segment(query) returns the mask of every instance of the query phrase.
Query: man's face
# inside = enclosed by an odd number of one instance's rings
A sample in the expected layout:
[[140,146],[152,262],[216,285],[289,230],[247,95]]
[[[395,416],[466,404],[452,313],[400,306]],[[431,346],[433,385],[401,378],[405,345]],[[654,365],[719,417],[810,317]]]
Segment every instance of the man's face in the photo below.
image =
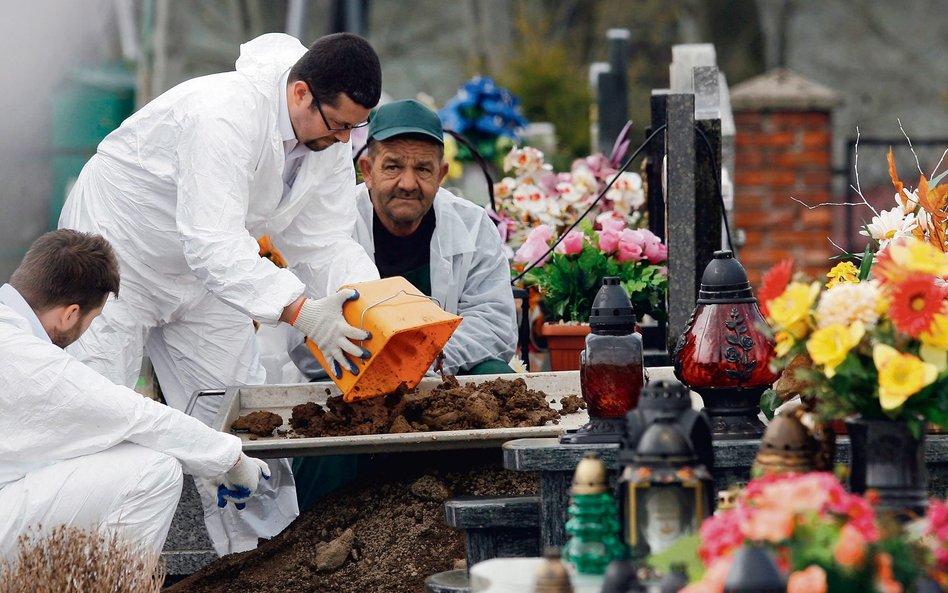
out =
[[348,142],[352,130],[342,129],[334,131],[329,128],[346,128],[366,121],[370,110],[356,103],[343,93],[337,95],[335,105],[317,101],[306,83],[302,81],[295,81],[289,84],[287,96],[289,117],[298,142],[307,146],[310,150],[321,151],[338,142]]
[[49,336],[52,343],[61,348],[65,348],[77,341],[86,330],[90,327],[92,322],[102,311],[104,305],[91,310],[84,314],[78,314],[74,319],[74,323],[48,329]]
[[385,228],[397,236],[407,236],[414,232],[432,205],[436,194],[449,166],[442,159],[442,149],[437,143],[410,138],[396,138],[377,142],[374,160],[367,156],[360,157],[359,165],[370,193],[375,211]]

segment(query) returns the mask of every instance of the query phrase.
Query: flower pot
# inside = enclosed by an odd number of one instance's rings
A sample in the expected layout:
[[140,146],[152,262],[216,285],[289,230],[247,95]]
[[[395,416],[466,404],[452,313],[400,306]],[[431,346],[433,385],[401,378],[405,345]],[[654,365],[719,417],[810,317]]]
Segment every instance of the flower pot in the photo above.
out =
[[913,435],[905,422],[886,419],[873,419],[858,417],[846,418],[846,423],[851,442],[851,467],[849,482],[851,492],[862,494],[871,489],[878,494],[877,509],[892,512],[903,518],[910,518],[913,514],[923,516],[927,507],[928,489],[928,475],[925,463],[925,427],[924,423],[918,439]]
[[551,371],[580,370],[580,353],[585,347],[585,339],[591,330],[589,324],[574,324],[544,323],[542,327],[542,335],[546,338]]

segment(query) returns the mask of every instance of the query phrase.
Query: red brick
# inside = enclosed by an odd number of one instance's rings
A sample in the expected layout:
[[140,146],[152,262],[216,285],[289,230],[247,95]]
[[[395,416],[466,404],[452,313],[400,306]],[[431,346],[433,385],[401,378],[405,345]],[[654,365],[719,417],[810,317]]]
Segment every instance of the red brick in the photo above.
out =
[[814,225],[818,225],[830,228],[834,221],[834,214],[830,209],[834,207],[823,207],[812,209],[803,208],[800,218],[804,224],[809,226]]
[[773,241],[777,244],[789,247],[805,247],[810,248],[826,242],[826,235],[815,229],[811,230],[793,231],[788,230],[774,229],[772,236]]
[[749,168],[761,166],[765,160],[763,155],[760,151],[754,150],[736,150],[735,155],[735,166],[741,168]]
[[772,170],[768,171],[751,171],[745,172],[737,171],[735,174],[735,183],[738,185],[761,185],[773,187],[788,187],[794,184],[796,177],[792,171],[782,170]]
[[802,134],[802,140],[803,146],[808,148],[821,147],[829,147],[832,140],[832,134],[828,131],[821,132],[813,131],[807,131]]
[[829,169],[821,171],[805,171],[803,177],[803,183],[808,186],[829,186],[831,181],[831,177]]
[[774,156],[773,161],[775,165],[786,167],[818,166],[822,167],[829,168],[831,163],[831,157],[829,151],[809,150],[801,152],[785,152]]
[[771,121],[775,128],[790,129],[804,129],[808,130],[819,129],[829,129],[831,122],[829,113],[825,112],[781,112],[773,114]]
[[748,249],[740,252],[739,257],[742,264],[746,267],[754,267],[766,269],[783,259],[789,257],[793,257],[793,252],[787,249],[771,248],[762,247],[757,249]]
[[794,145],[797,141],[796,134],[791,132],[765,133],[750,133],[746,134],[738,132],[735,137],[735,142],[737,146],[786,147]]
[[735,224],[742,227],[749,228],[768,228],[778,226],[789,226],[793,224],[797,218],[797,213],[788,209],[776,209],[764,212],[747,212],[738,208],[735,213]]

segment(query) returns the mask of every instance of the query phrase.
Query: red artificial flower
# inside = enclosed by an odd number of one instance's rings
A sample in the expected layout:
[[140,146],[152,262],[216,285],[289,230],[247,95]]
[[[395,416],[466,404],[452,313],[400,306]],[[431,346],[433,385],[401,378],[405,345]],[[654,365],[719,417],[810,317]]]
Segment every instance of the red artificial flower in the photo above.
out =
[[761,313],[765,316],[769,315],[768,305],[770,301],[779,296],[784,292],[791,279],[793,271],[793,258],[787,258],[775,265],[763,275],[761,286],[757,293]]
[[948,293],[945,286],[936,284],[934,275],[917,272],[907,274],[904,279],[892,286],[889,314],[897,330],[916,338],[930,327],[934,316],[943,309],[945,299]]

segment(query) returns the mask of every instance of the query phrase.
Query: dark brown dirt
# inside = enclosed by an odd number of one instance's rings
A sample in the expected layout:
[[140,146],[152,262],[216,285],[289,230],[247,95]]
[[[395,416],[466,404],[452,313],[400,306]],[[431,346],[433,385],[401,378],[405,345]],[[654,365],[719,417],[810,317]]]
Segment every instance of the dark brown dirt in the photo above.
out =
[[[558,423],[561,413],[549,407],[544,392],[529,389],[523,379],[508,380],[501,379],[463,386],[453,377],[449,377],[432,391],[420,392],[412,390],[346,404],[340,396],[329,397],[325,407],[311,402],[294,407],[290,423],[293,429],[289,436],[317,437],[455,430],[541,426],[549,422]],[[563,398],[563,404],[570,414],[586,404],[576,395]]]
[[167,589],[167,593],[232,593],[236,591],[267,593],[371,593],[422,593],[426,576],[464,566],[463,533],[445,525],[444,502],[449,497],[463,495],[499,495],[536,494],[537,476],[502,469],[498,450],[467,450],[379,456],[372,473],[321,499],[276,538],[249,552],[226,556]]
[[283,419],[280,415],[267,411],[257,411],[240,417],[236,419],[232,425],[232,430],[236,432],[248,432],[254,435],[264,437],[271,436],[274,430],[283,424]]

